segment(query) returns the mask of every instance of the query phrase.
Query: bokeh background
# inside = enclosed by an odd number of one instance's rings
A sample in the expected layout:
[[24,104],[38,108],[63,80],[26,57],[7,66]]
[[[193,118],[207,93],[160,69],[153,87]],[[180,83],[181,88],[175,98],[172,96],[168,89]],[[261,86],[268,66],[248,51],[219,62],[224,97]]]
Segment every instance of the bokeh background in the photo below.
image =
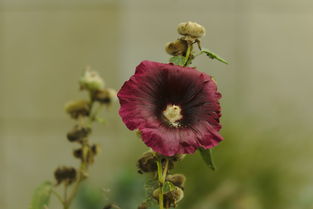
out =
[[[118,89],[133,72],[136,65],[144,59],[165,62],[170,58],[164,51],[164,43],[177,39],[176,24],[191,20],[206,26],[207,32],[202,44],[229,60],[229,66],[201,57],[193,63],[201,70],[214,76],[223,95],[222,103],[223,109],[223,134],[226,140],[214,150],[218,171],[212,172],[206,167],[198,154],[189,156],[177,166],[176,171],[186,173],[187,179],[185,198],[177,208],[184,209],[313,209],[313,143],[312,139],[313,99],[312,91],[313,41],[313,0],[307,0],[138,0],[43,0],[0,0],[0,138],[0,209],[17,209],[28,208],[33,189],[44,180],[53,178],[52,173],[58,165],[78,165],[71,155],[74,145],[67,142],[65,134],[75,123],[62,111],[65,101],[86,96],[78,91],[78,80],[85,66],[89,65],[104,77],[108,86]],[[109,124],[96,126],[92,140],[102,145],[103,150],[90,172],[91,179],[83,186],[74,208],[81,209],[102,208],[104,204],[115,201],[124,209],[134,209],[143,198],[144,177],[136,173],[136,160],[147,149],[140,140],[123,125],[117,113],[117,105],[104,113]],[[51,209],[60,207],[53,199]]]

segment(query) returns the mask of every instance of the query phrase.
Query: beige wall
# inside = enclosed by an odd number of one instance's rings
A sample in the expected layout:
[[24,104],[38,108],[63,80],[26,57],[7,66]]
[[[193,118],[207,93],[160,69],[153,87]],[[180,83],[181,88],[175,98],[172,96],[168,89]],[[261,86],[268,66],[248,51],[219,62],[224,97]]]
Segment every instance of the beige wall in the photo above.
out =
[[[1,166],[0,179],[2,187],[0,191],[0,208],[26,208],[30,197],[30,192],[36,183],[49,177],[52,169],[61,163],[69,164],[76,161],[68,160],[69,150],[73,147],[64,141],[64,133],[73,125],[63,112],[63,103],[72,98],[79,98],[76,82],[84,66],[90,65],[103,74],[108,85],[118,89],[122,82],[132,74],[135,66],[144,59],[166,62],[168,58],[163,49],[164,43],[176,39],[176,24],[182,21],[193,20],[203,24],[207,29],[207,34],[202,43],[231,62],[228,66],[202,58],[195,62],[199,69],[215,76],[223,93],[224,120],[234,124],[247,124],[253,118],[255,134],[261,134],[269,130],[276,130],[284,135],[273,144],[288,144],[288,148],[302,150],[301,146],[307,145],[300,158],[296,158],[294,164],[307,157],[312,157],[308,153],[312,144],[311,120],[313,116],[312,106],[313,26],[313,0],[193,0],[169,0],[87,1],[72,1],[5,0],[0,9],[0,139],[1,147],[0,160]],[[115,108],[107,117],[115,122],[107,128],[98,127],[99,132],[96,136],[104,139],[101,143],[107,148],[106,157],[101,156],[99,160],[103,166],[118,171],[118,163],[126,163],[128,158],[112,161],[116,154],[115,147],[131,147],[140,146],[144,151],[144,146],[138,141],[124,140],[124,134],[128,133],[120,121]],[[94,170],[97,180],[106,175],[111,180],[110,174],[102,174],[103,167]],[[313,170],[299,166],[299,174]],[[131,151],[124,148],[120,150],[127,156],[132,156]],[[65,146],[60,147],[61,139]],[[243,134],[243,138],[251,137]],[[311,185],[313,180],[309,177]]]

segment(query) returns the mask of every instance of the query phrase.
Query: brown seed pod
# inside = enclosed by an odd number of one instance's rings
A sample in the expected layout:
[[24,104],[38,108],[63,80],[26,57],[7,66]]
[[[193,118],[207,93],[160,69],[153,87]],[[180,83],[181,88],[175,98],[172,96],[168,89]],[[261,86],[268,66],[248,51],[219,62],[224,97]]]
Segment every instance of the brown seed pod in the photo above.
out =
[[75,181],[77,176],[76,168],[63,166],[56,169],[54,173],[55,179],[57,180],[57,184],[59,184],[63,183],[69,185]]
[[76,124],[72,130],[67,133],[67,139],[71,142],[80,142],[91,133],[91,128],[87,127],[81,127],[77,125]]
[[78,100],[76,101],[72,101],[68,102],[65,106],[65,110],[73,119],[77,119],[81,116],[88,116],[90,112],[90,105],[89,101],[83,100]]
[[204,36],[206,31],[204,27],[197,23],[188,21],[189,22],[184,22],[179,24],[177,30],[178,33],[184,36],[190,36],[194,38],[202,38],[200,37]]
[[166,44],[165,49],[168,54],[173,56],[184,55],[185,55],[188,47],[188,45],[187,41],[179,39],[173,42],[170,42]]

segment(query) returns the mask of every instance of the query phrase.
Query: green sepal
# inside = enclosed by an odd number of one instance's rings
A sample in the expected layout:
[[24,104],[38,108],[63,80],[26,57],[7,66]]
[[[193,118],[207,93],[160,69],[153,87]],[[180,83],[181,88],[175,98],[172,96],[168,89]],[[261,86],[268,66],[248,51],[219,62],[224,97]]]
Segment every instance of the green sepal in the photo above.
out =
[[201,52],[201,54],[204,53],[210,58],[213,59],[215,59],[225,64],[228,64],[228,62],[222,58],[220,57],[216,54],[207,49],[202,49]]
[[199,148],[200,153],[202,157],[202,158],[204,161],[208,166],[208,167],[214,171],[216,170],[216,169],[213,159],[212,149],[207,149]]
[[33,193],[31,204],[29,208],[30,209],[46,209],[49,203],[50,197],[52,192],[52,188],[53,186],[51,182],[47,181],[45,181],[36,188]]
[[169,62],[174,64],[177,65],[181,66],[185,66],[186,60],[187,62],[186,57],[182,56],[173,56],[175,57],[171,57],[169,61]]
[[166,181],[163,185],[162,190],[163,194],[165,194],[172,191],[176,189],[176,188],[174,184],[168,181]]

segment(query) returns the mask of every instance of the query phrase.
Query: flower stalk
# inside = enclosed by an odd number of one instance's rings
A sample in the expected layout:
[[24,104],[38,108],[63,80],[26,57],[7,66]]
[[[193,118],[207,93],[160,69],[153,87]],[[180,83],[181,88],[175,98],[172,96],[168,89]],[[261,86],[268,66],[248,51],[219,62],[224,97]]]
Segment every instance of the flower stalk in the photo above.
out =
[[80,81],[80,90],[86,90],[89,94],[89,100],[78,100],[67,103],[64,110],[76,121],[76,124],[72,130],[68,132],[67,137],[69,141],[80,145],[80,148],[74,150],[73,155],[81,161],[78,169],[71,167],[60,167],[55,171],[55,175],[57,182],[56,186],[64,183],[64,190],[63,197],[53,190],[52,194],[54,194],[61,203],[64,209],[69,209],[76,196],[81,184],[88,176],[88,167],[94,163],[94,159],[98,152],[98,145],[90,143],[89,136],[92,130],[92,124],[98,121],[100,112],[104,106],[110,105],[115,99],[116,95],[115,90],[104,88],[104,82],[100,76],[94,71],[87,69]]

